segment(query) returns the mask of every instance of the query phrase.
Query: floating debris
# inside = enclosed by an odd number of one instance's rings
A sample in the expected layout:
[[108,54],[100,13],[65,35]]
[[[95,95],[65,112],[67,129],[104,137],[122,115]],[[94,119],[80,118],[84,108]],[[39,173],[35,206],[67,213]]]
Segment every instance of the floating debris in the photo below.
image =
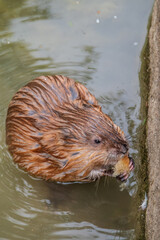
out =
[[96,19],[96,23],[100,23],[100,19]]
[[138,45],[138,42],[134,42],[133,45],[136,46]]
[[67,23],[69,24],[68,25],[71,27],[73,26],[73,22],[71,21]]

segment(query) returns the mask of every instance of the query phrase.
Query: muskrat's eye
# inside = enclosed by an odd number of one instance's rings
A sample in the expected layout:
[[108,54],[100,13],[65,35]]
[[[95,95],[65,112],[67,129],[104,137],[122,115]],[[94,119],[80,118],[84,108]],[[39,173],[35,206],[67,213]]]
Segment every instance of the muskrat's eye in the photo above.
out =
[[97,144],[100,144],[101,142],[101,140],[100,139],[96,139],[93,141]]

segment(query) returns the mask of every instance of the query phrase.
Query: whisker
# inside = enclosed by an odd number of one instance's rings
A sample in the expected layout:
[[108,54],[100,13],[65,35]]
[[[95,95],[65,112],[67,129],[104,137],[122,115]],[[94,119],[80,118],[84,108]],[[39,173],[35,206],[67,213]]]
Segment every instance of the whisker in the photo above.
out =
[[96,194],[98,191],[99,184],[100,182],[100,178],[98,178],[95,183],[96,189]]
[[104,186],[106,186],[107,180],[107,176],[105,176],[104,181]]

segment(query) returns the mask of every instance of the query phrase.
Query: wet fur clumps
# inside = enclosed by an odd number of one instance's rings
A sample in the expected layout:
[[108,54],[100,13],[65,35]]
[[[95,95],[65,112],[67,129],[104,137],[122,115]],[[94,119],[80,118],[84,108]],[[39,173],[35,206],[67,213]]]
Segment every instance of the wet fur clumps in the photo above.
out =
[[129,147],[123,132],[119,127],[115,125],[109,116],[103,113],[94,96],[81,84],[67,77],[61,76],[42,76],[33,80],[19,90],[12,99],[8,109],[6,124],[6,141],[10,152],[15,162],[22,168],[31,174],[42,178],[48,180],[63,182],[72,182],[83,181],[87,182],[94,181],[103,176],[111,176],[119,178],[122,182],[128,178],[130,172],[134,166],[133,160],[128,153]]

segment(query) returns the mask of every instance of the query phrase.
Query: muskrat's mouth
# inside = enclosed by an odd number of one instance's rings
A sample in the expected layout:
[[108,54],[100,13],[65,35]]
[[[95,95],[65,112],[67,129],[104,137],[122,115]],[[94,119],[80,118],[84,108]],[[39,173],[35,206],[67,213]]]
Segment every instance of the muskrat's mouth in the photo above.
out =
[[103,171],[104,175],[109,176],[113,176],[114,172],[114,166],[112,165],[108,165]]

